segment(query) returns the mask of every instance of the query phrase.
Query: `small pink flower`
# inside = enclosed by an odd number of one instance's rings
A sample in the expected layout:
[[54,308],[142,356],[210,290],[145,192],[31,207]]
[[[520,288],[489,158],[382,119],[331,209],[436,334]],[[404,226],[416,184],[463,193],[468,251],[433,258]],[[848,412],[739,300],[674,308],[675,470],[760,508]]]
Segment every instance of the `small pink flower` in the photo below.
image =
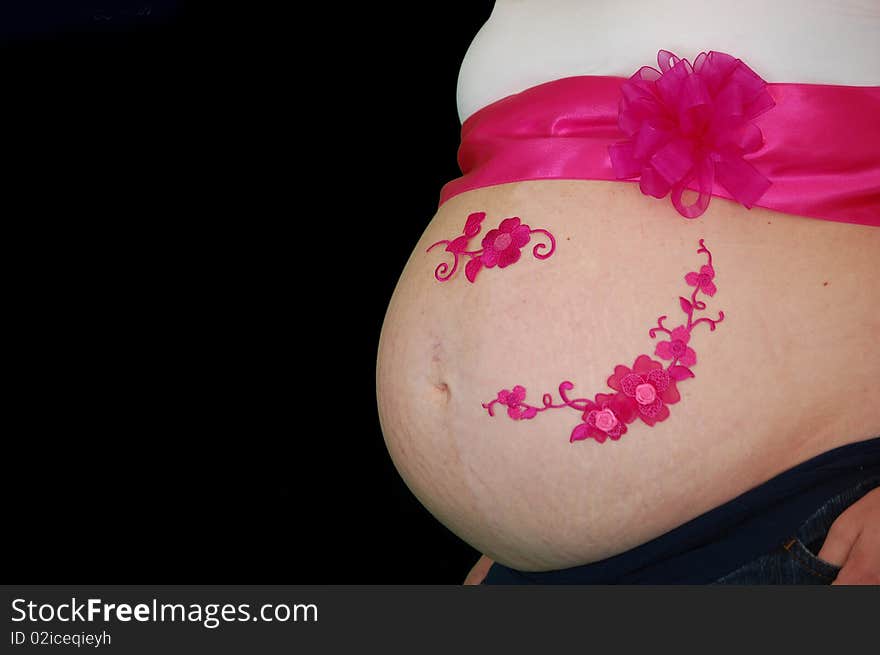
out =
[[526,390],[522,385],[517,385],[511,390],[500,390],[497,397],[497,402],[508,407],[507,412],[510,418],[517,420],[533,418],[537,412],[536,408],[523,404],[526,394]]
[[645,355],[639,355],[631,369],[622,365],[616,366],[614,374],[608,378],[607,383],[611,388],[621,392],[626,399],[632,411],[636,412],[637,416],[650,426],[669,417],[670,413],[667,405],[676,403],[681,399],[676,387],[676,382],[664,368],[662,364]]
[[693,272],[689,272],[685,277],[685,281],[691,286],[697,287],[704,293],[709,296],[714,296],[717,290],[716,286],[712,281],[715,275],[715,271],[711,265],[703,265],[699,273]]
[[490,230],[485,236],[482,241],[483,252],[481,256],[482,264],[488,268],[498,265],[500,269],[512,264],[519,260],[521,255],[521,249],[530,241],[530,226],[521,223],[518,217],[503,219],[498,228]]
[[570,442],[593,438],[600,443],[608,439],[617,440],[627,432],[626,423],[632,422],[636,416],[636,412],[627,398],[621,393],[615,394],[596,394],[594,402],[588,400],[582,418],[583,422],[574,428],[570,438]]
[[671,336],[669,341],[661,341],[656,345],[655,354],[663,359],[670,360],[677,360],[682,366],[692,366],[697,363],[695,350],[686,345],[689,341],[690,335],[689,331],[682,325],[672,330]]
[[601,430],[607,433],[616,428],[621,424],[611,409],[604,409],[598,412],[595,411],[591,412],[588,422],[592,419],[592,423]]

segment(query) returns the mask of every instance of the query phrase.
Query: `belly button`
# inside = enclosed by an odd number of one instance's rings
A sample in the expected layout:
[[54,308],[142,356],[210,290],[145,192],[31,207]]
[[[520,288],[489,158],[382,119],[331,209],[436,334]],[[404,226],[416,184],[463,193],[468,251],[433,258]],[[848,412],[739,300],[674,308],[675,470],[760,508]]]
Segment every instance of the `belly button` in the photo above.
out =
[[450,395],[451,395],[448,384],[444,382],[437,382],[433,383],[433,387],[443,402],[448,402]]

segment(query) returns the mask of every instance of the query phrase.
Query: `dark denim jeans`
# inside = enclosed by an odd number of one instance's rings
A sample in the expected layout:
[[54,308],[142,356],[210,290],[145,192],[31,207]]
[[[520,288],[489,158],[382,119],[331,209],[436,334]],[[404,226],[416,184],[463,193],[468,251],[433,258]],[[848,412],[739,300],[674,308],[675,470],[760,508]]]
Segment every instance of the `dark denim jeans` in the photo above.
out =
[[709,584],[734,584],[755,585],[800,584],[831,585],[841,568],[816,556],[821,548],[832,524],[843,511],[873,489],[880,486],[880,477],[863,481],[826,501],[776,549],[745,564]]

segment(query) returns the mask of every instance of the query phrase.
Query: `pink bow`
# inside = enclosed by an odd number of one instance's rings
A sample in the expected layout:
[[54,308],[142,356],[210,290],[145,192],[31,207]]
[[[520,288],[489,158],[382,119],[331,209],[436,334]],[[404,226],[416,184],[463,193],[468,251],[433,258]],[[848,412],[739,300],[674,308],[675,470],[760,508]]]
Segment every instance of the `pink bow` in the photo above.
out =
[[[721,52],[701,53],[692,65],[668,51],[659,50],[658,61],[661,72],[645,65],[623,84],[617,124],[630,140],[608,146],[614,172],[620,180],[640,176],[639,185],[642,193],[663,199],[671,190],[671,200],[678,212],[687,218],[699,217],[708,206],[715,179],[738,201],[749,209],[765,192],[772,183],[742,156],[759,150],[763,143],[762,131],[749,121],[776,105],[765,88],[766,82],[740,60]],[[692,205],[682,204],[682,192],[696,177],[700,195]]]

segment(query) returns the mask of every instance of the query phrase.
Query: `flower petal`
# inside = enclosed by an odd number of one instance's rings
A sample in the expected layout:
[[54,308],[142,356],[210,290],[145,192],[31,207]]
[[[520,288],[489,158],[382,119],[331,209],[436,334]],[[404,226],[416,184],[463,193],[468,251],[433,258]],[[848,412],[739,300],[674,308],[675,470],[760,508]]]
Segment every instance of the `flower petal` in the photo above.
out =
[[513,389],[510,398],[510,402],[518,404],[522,402],[525,398],[526,394],[526,389],[520,385],[516,385]]
[[679,363],[687,367],[695,365],[697,361],[696,354],[692,348],[688,347],[684,355],[679,358]]
[[657,343],[655,350],[655,354],[663,359],[671,360],[673,356],[670,350],[671,342],[667,341],[662,341]]
[[498,229],[502,232],[510,233],[517,228],[520,224],[520,219],[517,217],[512,217],[503,220],[500,224]]
[[607,408],[612,410],[619,420],[624,423],[631,423],[638,417],[638,403],[634,399],[629,397],[622,393],[617,393],[612,400],[607,403]]
[[521,248],[527,244],[530,240],[530,229],[528,225],[521,225],[511,232],[512,246],[517,248]]
[[571,442],[579,440],[583,440],[589,438],[593,438],[600,443],[604,442],[608,436],[604,432],[586,423],[581,423],[573,429],[570,439]]
[[586,421],[588,416],[591,411],[600,409],[596,404],[589,400],[585,399],[584,403],[585,407],[582,416],[582,420]]
[[662,369],[663,365],[659,362],[652,360],[649,356],[642,354],[635,361],[633,368],[633,372],[638,373],[645,373],[650,370],[659,368]]
[[670,376],[673,380],[677,381],[686,380],[684,379],[695,377],[694,373],[688,368],[684,366],[674,366],[669,370]]
[[634,397],[636,388],[644,382],[643,376],[636,373],[630,373],[620,381],[620,390],[627,396]]
[[484,266],[488,268],[494,267],[496,265],[498,257],[498,253],[494,249],[490,248],[486,248],[480,257]]
[[594,438],[597,442],[602,443],[607,439],[607,434],[595,427],[588,426],[587,433],[588,437]]
[[504,268],[517,262],[521,257],[521,251],[514,247],[510,247],[502,251],[498,256],[498,264],[499,268]]
[[618,422],[611,430],[607,431],[608,436],[613,440],[618,440],[621,436],[627,432],[626,424],[622,422]]
[[668,407],[664,404],[661,408],[657,416],[654,417],[656,422],[662,421],[666,419],[670,416],[670,411]]
[[480,223],[485,219],[486,213],[484,212],[475,212],[468,216],[464,230],[464,235],[469,238],[474,236],[480,231]]
[[651,403],[644,405],[639,405],[639,412],[643,418],[656,418],[664,405],[663,401],[658,397]]
[[710,296],[714,296],[717,290],[716,285],[711,281],[707,281],[701,285],[701,289],[706,295]]
[[615,390],[620,390],[620,381],[627,375],[631,373],[631,369],[622,365],[617,365],[615,368],[614,373],[608,378],[606,382],[609,387]]
[[492,229],[484,236],[481,242],[481,247],[487,251],[494,250],[493,245],[496,238],[502,233],[497,229]]
[[679,402],[681,398],[679,392],[675,383],[673,381],[660,395],[660,397],[664,403],[669,404],[673,404]]
[[708,264],[701,266],[700,273],[707,275],[711,278],[714,278],[715,272],[712,266]]
[[572,442],[586,439],[588,436],[588,427],[586,423],[581,423],[574,428],[571,434],[570,438],[570,442]]
[[683,325],[677,327],[672,330],[671,339],[673,340],[677,339],[682,341],[685,344],[689,342],[690,334],[686,327]]
[[695,272],[688,272],[685,277],[685,281],[691,286],[697,286],[699,283],[699,275]]
[[464,236],[459,236],[447,245],[446,250],[453,253],[460,253],[467,249],[468,241],[468,237]]
[[649,425],[653,425],[653,422],[649,423],[646,419],[655,420],[663,407],[663,401],[656,397],[653,402],[646,405],[639,405],[639,416]]
[[595,404],[599,409],[603,409],[614,399],[617,394],[611,394],[597,393],[595,396]]
[[670,414],[668,407],[664,404],[662,405],[654,416],[647,416],[641,413],[640,417],[646,425],[652,426],[668,418]]
[[648,372],[645,376],[647,382],[654,386],[655,390],[660,393],[666,390],[671,382],[670,377],[666,370],[662,369],[654,369]]
[[465,269],[466,278],[472,283],[474,282],[477,274],[482,267],[483,264],[481,255],[472,259],[466,264]]

